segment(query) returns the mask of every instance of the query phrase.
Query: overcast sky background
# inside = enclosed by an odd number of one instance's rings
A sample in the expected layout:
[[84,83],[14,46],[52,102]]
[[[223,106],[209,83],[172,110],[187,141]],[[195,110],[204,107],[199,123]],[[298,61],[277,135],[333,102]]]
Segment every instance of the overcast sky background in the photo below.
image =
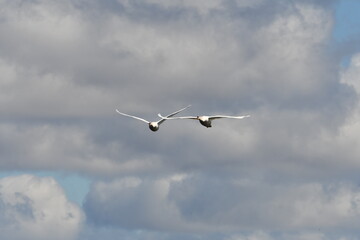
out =
[[[62,0],[0,0],[0,7],[0,197],[0,230],[2,238],[12,240],[40,240],[44,239],[67,240],[193,240],[198,239],[223,240],[358,240],[360,235],[360,111],[360,3],[355,0],[197,0]],[[209,130],[195,121],[177,120],[165,122],[157,133],[151,132],[146,124],[117,114],[114,108],[150,120],[158,120],[157,113],[167,114],[192,103],[182,115],[202,115],[221,114],[236,115],[251,114],[251,118],[240,120],[217,120]]]

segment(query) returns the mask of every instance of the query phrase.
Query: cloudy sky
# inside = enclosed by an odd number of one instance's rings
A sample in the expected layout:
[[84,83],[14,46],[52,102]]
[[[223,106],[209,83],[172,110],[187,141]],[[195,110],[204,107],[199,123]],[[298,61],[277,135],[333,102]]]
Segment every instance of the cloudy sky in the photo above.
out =
[[[62,0],[0,0],[0,204],[0,230],[2,237],[11,240],[93,240],[97,239],[154,240],[359,240],[360,206],[360,2],[353,0],[197,0]],[[157,113],[168,114],[189,104],[193,105],[181,115],[204,115],[219,114],[236,115],[251,114],[251,118],[240,120],[217,120],[209,130],[192,120],[174,120],[165,122],[158,132],[151,132],[145,123],[116,114],[115,109],[151,120],[158,120]]]

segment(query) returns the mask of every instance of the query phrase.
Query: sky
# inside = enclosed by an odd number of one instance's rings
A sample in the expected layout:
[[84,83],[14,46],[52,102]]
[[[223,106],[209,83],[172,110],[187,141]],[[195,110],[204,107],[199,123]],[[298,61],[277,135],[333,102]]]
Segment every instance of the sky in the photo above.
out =
[[[154,240],[360,240],[360,161],[360,101],[360,2],[353,0],[206,0],[174,0],[62,0],[0,0],[0,7],[0,165],[0,230],[2,237],[11,240],[93,240],[97,239]],[[157,113],[167,114],[189,105],[193,105],[178,115],[252,115],[242,120],[227,119],[215,120],[212,128],[206,128],[192,120],[167,120],[157,132],[152,132],[145,123],[116,114],[115,109],[153,121],[159,120]]]

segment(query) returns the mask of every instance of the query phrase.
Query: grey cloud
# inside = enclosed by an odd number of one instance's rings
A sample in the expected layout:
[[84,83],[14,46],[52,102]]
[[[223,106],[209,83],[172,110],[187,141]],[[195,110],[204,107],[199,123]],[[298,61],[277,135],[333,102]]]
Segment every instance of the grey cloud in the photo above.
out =
[[360,214],[359,189],[351,184],[345,183],[323,184],[311,182],[296,185],[289,183],[278,184],[274,185],[260,181],[258,182],[242,177],[229,179],[219,178],[213,176],[189,175],[182,175],[164,179],[121,179],[111,182],[96,183],[86,199],[85,208],[89,221],[99,225],[117,226],[121,228],[144,229],[159,231],[164,230],[207,233],[212,232],[254,231],[258,229],[270,230],[275,229],[281,229],[285,232],[300,229],[311,231],[320,228],[324,231],[340,231],[344,228],[355,229]]
[[[301,169],[311,168],[311,147],[307,144],[315,139],[320,142],[319,133],[335,134],[356,102],[356,93],[350,86],[340,82],[334,60],[328,60],[326,42],[331,30],[331,14],[328,9],[307,2],[281,3],[274,1],[267,3],[262,1],[250,7],[240,7],[247,2],[218,2],[199,18],[182,15],[167,22],[154,21],[147,23],[139,17],[131,17],[128,12],[135,11],[139,15],[152,12],[154,8],[169,14],[169,9],[198,10],[197,6],[176,4],[163,8],[161,0],[152,3],[136,2],[79,2],[75,4],[70,1],[62,3],[40,1],[22,6],[18,15],[10,14],[18,8],[15,3],[7,9],[3,23],[6,43],[19,45],[24,47],[7,51],[2,56],[1,69],[7,79],[2,84],[2,108],[9,121],[17,123],[3,126],[4,136],[3,142],[7,149],[4,153],[8,158],[3,165],[10,169],[20,165],[24,167],[73,169],[103,175],[121,173],[144,173],[151,164],[150,172],[163,173],[172,171],[230,169],[237,171],[248,168],[270,173],[262,165],[271,160],[271,169],[283,168],[283,175],[292,168],[294,173]],[[215,122],[214,128],[206,132],[196,122],[174,121],[166,123],[158,135],[143,134],[147,127],[114,114],[114,108],[148,118],[157,118],[156,113],[171,110],[189,104],[193,104],[188,114],[204,114],[221,113],[236,114],[251,113],[253,118],[241,122],[225,121]],[[248,11],[259,11],[258,15],[270,17],[255,27],[250,25],[254,14],[247,15]],[[41,150],[41,154],[36,153],[37,146],[41,145],[45,141],[48,147]],[[233,4],[238,14],[226,15]],[[16,143],[24,146],[22,152],[13,150]],[[92,18],[97,11],[105,14],[101,18]],[[274,14],[261,14],[267,9],[271,9]],[[117,14],[106,11],[100,5],[108,9],[112,8]],[[26,154],[32,160],[24,162]],[[50,161],[49,157],[64,160]],[[53,33],[52,28],[58,28],[58,33]],[[28,124],[35,119],[36,124]],[[2,48],[8,49],[5,43]]]
[[[161,229],[176,229],[176,217],[177,213],[170,203],[166,202],[167,186],[167,181],[160,181],[152,183],[148,183],[139,179],[133,178],[127,178],[111,183],[99,183],[94,186],[94,191],[89,194],[88,199],[85,204],[85,209],[88,210],[87,214],[89,221],[99,225],[108,225],[119,226],[131,229],[146,228],[150,229],[154,228]],[[117,201],[109,201],[109,199],[117,199]],[[96,198],[100,194],[102,198]],[[114,210],[118,214],[112,214]]]
[[211,240],[279,240],[321,240],[325,239],[330,240],[336,240],[341,239],[348,240],[352,240],[357,239],[358,233],[344,234],[333,234],[329,235],[319,231],[308,231],[300,233],[298,232],[293,232],[284,234],[272,233],[264,231],[258,231],[251,233],[245,234],[247,233],[220,234],[206,234],[200,236],[195,234],[182,234],[184,233],[172,234],[165,233],[146,231],[135,231],[130,234],[125,234],[123,230],[118,230],[102,229],[102,231],[90,232],[86,235],[86,233],[81,239],[87,240],[98,239],[99,236],[105,240],[109,240],[115,237],[120,237],[127,240],[138,239],[157,240],[155,239],[166,240],[195,240],[200,238],[198,237],[205,238]]
[[[323,222],[323,226],[328,227],[332,224],[309,214],[301,216],[293,203],[303,204],[311,212],[309,196],[314,196],[319,212],[332,208],[325,217],[337,216],[343,228],[349,219],[358,219],[358,207],[350,208],[353,218],[343,214],[345,210],[336,208],[334,201],[341,201],[340,196],[347,196],[344,203],[357,202],[358,190],[354,187],[343,187],[339,182],[356,182],[359,165],[357,159],[358,108],[357,65],[353,64],[347,76],[339,76],[339,60],[329,48],[333,19],[331,5],[336,1],[205,1],[200,3],[192,1],[171,2],[159,0],[139,1],[70,1],[15,1],[1,3],[0,84],[0,105],[1,115],[0,132],[1,168],[12,170],[61,170],[79,172],[93,178],[95,182],[84,207],[92,224],[84,238],[93,231],[95,235],[119,233],[126,239],[135,238],[137,229],[150,229],[136,236],[160,239],[175,239],[180,237],[170,231],[198,231],[212,239],[278,239],[271,231],[281,226],[301,233],[283,233],[282,238],[331,238],[330,234],[302,233],[309,227],[304,224],[309,217]],[[204,129],[197,121],[167,121],[155,135],[143,123],[120,117],[114,112],[114,108],[149,119],[157,119],[156,114],[170,112],[189,104],[194,105],[183,115],[214,114],[252,114],[251,118],[244,120],[217,120],[212,129]],[[264,234],[236,232],[239,225],[246,229],[259,226],[269,229]],[[165,179],[176,173],[197,176],[180,181]],[[122,186],[125,177],[138,181],[137,186]],[[335,192],[328,192],[329,181],[335,184]],[[185,233],[182,239],[195,239],[191,233]],[[217,226],[219,231],[230,231],[225,233],[210,232]],[[17,207],[25,214],[31,213],[21,206]],[[275,214],[272,209],[275,204],[280,210]],[[296,215],[298,222],[289,221]],[[126,234],[126,229],[134,229],[131,233]],[[346,236],[339,230],[338,236]],[[108,230],[109,225],[116,229]]]
[[[110,169],[115,173],[123,173],[140,163],[143,173],[148,166],[145,159],[152,159],[156,171],[182,171],[188,169],[215,169],[224,165],[237,170],[247,166],[255,168],[271,160],[275,169],[279,167],[302,166],[304,155],[310,160],[311,154],[302,154],[308,149],[306,144],[323,131],[335,134],[356,102],[356,92],[350,87],[338,80],[335,62],[328,59],[326,44],[331,28],[331,14],[328,9],[307,1],[284,4],[273,0],[271,4],[261,1],[248,10],[266,11],[271,8],[274,14],[262,14],[270,18],[255,27],[249,24],[253,15],[242,15],[240,10],[247,12],[240,5],[245,3],[227,1],[216,4],[200,19],[182,15],[166,23],[155,21],[146,23],[139,17],[131,18],[128,12],[137,11],[137,15],[152,13],[153,8],[166,12],[180,7],[184,11],[198,8],[192,5],[163,7],[161,0],[152,3],[136,2],[91,2],[63,3],[39,1],[20,7],[19,15],[11,14],[20,6],[13,4],[5,11],[2,23],[6,38],[2,48],[10,50],[2,54],[1,69],[7,80],[2,82],[2,108],[9,121],[21,124],[20,130],[26,133],[22,137],[16,125],[4,125],[3,130],[12,136],[9,141],[2,139],[9,150],[19,142],[32,160],[27,166],[35,165],[41,168],[57,167],[95,172],[104,168],[98,166],[103,160],[107,166],[100,174],[106,175]],[[115,115],[114,108],[148,118],[157,118],[156,113],[189,104],[194,104],[188,113],[197,114],[228,113],[233,114],[251,113],[253,118],[236,123],[227,121],[216,123],[215,127],[206,133],[193,123],[177,121],[168,122],[159,135],[142,134],[146,127]],[[10,157],[5,165],[11,168],[22,164],[24,154],[4,151]],[[36,146],[41,144],[45,140],[50,147],[35,155]],[[47,163],[49,158],[56,155],[68,160]],[[231,5],[238,4],[235,10],[240,14],[226,15]],[[45,125],[52,131],[44,131],[41,137],[33,129],[42,129]],[[95,11],[104,12],[104,16],[98,20],[92,17]],[[116,10],[117,14],[107,12],[99,5]],[[30,138],[36,139],[28,146],[24,145]],[[53,132],[53,143],[47,136]],[[35,117],[37,123],[29,125]],[[179,140],[172,139],[176,133]],[[195,137],[191,128],[196,128]],[[53,28],[60,30],[54,34]],[[238,146],[238,142],[246,147]],[[218,126],[225,130],[219,131]],[[184,126],[182,130],[175,129]],[[229,139],[233,140],[224,144]]]
[[[206,15],[204,21],[183,16],[169,22],[139,22],[139,17],[132,18],[126,14],[111,15],[105,11],[105,16],[97,22],[85,14],[93,12],[85,7],[76,7],[71,4],[61,4],[53,8],[53,3],[39,2],[29,9],[23,7],[21,18],[10,19],[8,24],[4,22],[8,42],[26,47],[19,49],[5,45],[4,49],[11,49],[6,59],[19,55],[14,61],[39,68],[40,72],[51,72],[54,77],[63,79],[79,90],[72,94],[67,92],[67,88],[57,90],[76,104],[79,93],[85,101],[96,101],[103,104],[92,109],[97,110],[115,102],[136,102],[141,101],[133,96],[144,96],[140,103],[152,109],[146,101],[150,100],[155,104],[160,104],[166,99],[178,99],[183,102],[190,98],[199,103],[224,106],[227,102],[236,100],[235,107],[250,108],[268,101],[278,105],[282,102],[297,102],[305,96],[313,102],[318,100],[313,97],[320,92],[310,93],[300,91],[302,86],[290,84],[300,83],[299,76],[286,75],[291,71],[302,72],[302,66],[298,67],[292,61],[285,63],[287,56],[282,54],[283,44],[273,49],[268,43],[274,44],[283,37],[281,32],[267,33],[261,29],[272,28],[269,24],[277,20],[278,6],[286,7],[287,5],[274,2],[260,4],[252,9],[264,10],[264,5],[275,10],[272,18],[265,21],[255,28],[249,25],[252,21],[233,20],[225,15]],[[140,9],[139,16],[148,12],[154,17],[153,9],[145,6],[161,6],[161,4],[150,4],[140,1],[115,3],[133,11]],[[297,31],[313,33],[307,26],[316,26],[320,31],[318,35],[322,36],[322,22],[306,22],[308,18],[300,12],[294,22],[304,20],[304,31],[300,21]],[[311,79],[318,78],[316,69],[306,70],[311,76],[304,76],[300,79]],[[295,11],[299,11],[299,7],[293,6],[279,16],[290,16]],[[295,41],[293,48],[313,45],[300,40],[290,39]],[[30,22],[26,26],[27,32],[18,31],[30,14]],[[270,15],[257,13],[246,16],[234,16],[235,19],[246,19],[255,15],[264,16]],[[80,108],[89,109],[82,101],[80,106],[74,105],[72,112]],[[92,98],[86,94],[98,91],[104,94]],[[56,27],[60,33],[56,36],[48,30]],[[278,61],[267,62],[274,57],[279,57]],[[219,8],[223,13],[232,8]],[[168,13],[170,8],[162,8],[162,12]],[[284,83],[289,78],[295,78],[288,84]],[[54,41],[61,37],[59,43],[54,46]],[[264,77],[274,79],[270,84]],[[106,1],[105,5],[116,2]],[[286,26],[280,31],[287,32]],[[278,91],[286,86],[286,91]],[[36,6],[43,6],[40,11]],[[125,108],[134,109],[132,105]]]

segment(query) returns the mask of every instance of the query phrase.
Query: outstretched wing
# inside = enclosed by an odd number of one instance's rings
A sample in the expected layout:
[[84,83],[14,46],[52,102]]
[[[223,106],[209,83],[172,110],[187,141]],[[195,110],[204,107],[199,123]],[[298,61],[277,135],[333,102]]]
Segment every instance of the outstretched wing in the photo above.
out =
[[142,118],[134,116],[120,112],[117,108],[116,111],[116,112],[122,115],[136,119],[142,121],[146,123],[148,123],[150,122]]
[[173,116],[182,111],[183,111],[191,106],[192,105],[188,105],[188,106],[181,109],[166,116],[168,118],[172,117]]
[[[165,117],[163,117],[161,116],[162,119],[158,121],[158,123],[159,125],[169,118],[170,118],[175,115],[179,113],[180,112],[184,111],[186,109],[192,105],[188,105],[188,106],[181,109],[170,114]],[[159,113],[158,115],[160,115]]]
[[191,116],[174,117],[165,117],[160,114],[157,115],[163,119],[163,120],[174,119],[192,119],[197,120],[197,117]]
[[242,118],[250,117],[250,115],[238,116],[234,116],[220,115],[216,115],[214,116],[209,116],[210,121],[211,120],[223,118],[239,119],[244,119]]

